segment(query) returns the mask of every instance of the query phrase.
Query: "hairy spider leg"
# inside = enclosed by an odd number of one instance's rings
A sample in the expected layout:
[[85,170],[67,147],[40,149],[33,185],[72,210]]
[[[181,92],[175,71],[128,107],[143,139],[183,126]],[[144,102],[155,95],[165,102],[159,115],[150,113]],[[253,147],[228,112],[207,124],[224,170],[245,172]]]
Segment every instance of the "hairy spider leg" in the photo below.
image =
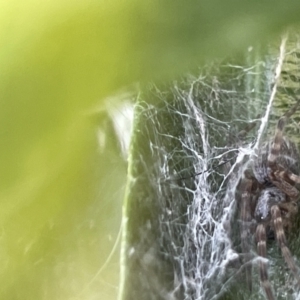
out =
[[295,174],[287,168],[276,161],[280,153],[284,144],[286,154],[292,158],[298,157],[298,151],[296,145],[292,142],[288,140],[284,140],[283,135],[284,128],[287,120],[295,113],[300,104],[300,100],[298,100],[295,105],[280,118],[278,122],[274,140],[271,144],[269,153],[268,158],[268,166],[270,170],[269,176],[273,184],[286,194],[292,201],[297,201],[299,194],[299,190],[290,183],[300,183],[300,176]]
[[274,166],[276,160],[279,155],[281,147],[283,143],[283,133],[285,125],[288,119],[295,113],[297,109],[300,104],[300,100],[298,100],[294,106],[281,117],[278,121],[276,130],[274,140],[271,145],[271,150],[268,156],[268,162],[270,167]]
[[[237,147],[242,144],[242,143],[245,139],[248,133],[257,125],[258,121],[259,120],[255,120],[249,123],[240,130],[237,134],[230,131],[228,133],[228,145],[236,145]],[[256,119],[260,119],[260,115],[258,115],[257,114]]]
[[275,232],[277,241],[281,249],[282,255],[291,271],[293,272],[294,276],[298,282],[299,287],[300,285],[300,278],[296,265],[295,260],[294,260],[290,251],[287,245],[286,239],[283,227],[283,223],[281,215],[280,208],[277,206],[279,205],[276,205],[272,206],[271,211],[272,219],[274,223]]
[[[290,180],[292,182],[296,183],[300,183],[300,176],[299,176],[295,174],[289,170],[284,169],[283,166],[279,165],[277,165],[277,169],[274,173],[274,177],[278,178],[276,179],[281,179]],[[293,186],[289,184],[289,187],[293,187]],[[295,188],[294,188],[295,190],[297,189]],[[295,192],[296,194],[296,191]]]
[[259,264],[260,278],[261,284],[265,291],[268,300],[275,300],[272,290],[270,282],[268,276],[267,267],[266,254],[267,250],[266,243],[266,229],[264,224],[258,224],[256,231],[257,247],[257,251],[259,256],[260,256],[264,258],[259,260]]
[[[257,125],[257,121],[252,121],[254,122],[249,123],[237,134],[237,138],[240,140],[245,138],[248,133],[249,132]],[[257,114],[256,119],[260,118],[260,115],[258,115]]]
[[242,195],[241,196],[241,211],[240,209],[241,217],[241,242],[242,252],[244,255],[244,261],[246,277],[246,283],[250,292],[252,289],[252,282],[251,278],[252,270],[252,266],[251,259],[253,258],[250,252],[251,245],[249,244],[251,233],[251,228],[252,216],[251,214],[252,210],[251,195],[253,191],[257,189],[257,183],[256,179],[252,177],[248,171],[245,171],[241,184]]
[[[278,164],[275,168],[280,169],[270,173],[270,178],[273,184],[279,188],[282,191],[293,201],[297,200],[299,195],[299,192],[296,187],[292,185],[288,182],[289,180],[293,181],[289,175],[287,174],[291,173],[295,176],[293,173],[287,170],[281,170],[284,168],[279,165]],[[300,180],[299,182],[294,180],[295,181],[293,182],[300,183]]]

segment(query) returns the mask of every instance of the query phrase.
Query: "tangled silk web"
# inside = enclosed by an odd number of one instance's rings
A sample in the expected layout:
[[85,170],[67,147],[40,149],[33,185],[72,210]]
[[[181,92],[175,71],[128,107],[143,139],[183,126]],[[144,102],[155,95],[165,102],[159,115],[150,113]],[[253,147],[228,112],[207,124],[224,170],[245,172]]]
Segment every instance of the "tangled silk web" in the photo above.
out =
[[[135,233],[129,244],[128,255],[135,272],[133,292],[130,296],[142,299],[190,300],[223,299],[264,299],[264,295],[259,283],[258,269],[253,268],[253,290],[250,296],[243,278],[243,267],[240,257],[240,224],[236,201],[237,187],[244,170],[262,142],[274,133],[276,122],[285,110],[296,101],[295,95],[299,93],[294,79],[299,63],[297,59],[298,53],[294,42],[282,43],[280,51],[271,50],[268,55],[259,56],[250,48],[247,57],[238,63],[226,62],[212,65],[200,70],[196,76],[190,75],[167,86],[152,85],[146,92],[140,95],[136,110],[140,120],[138,128],[142,137],[136,158],[139,178],[133,178],[133,190],[138,186],[136,195],[141,217],[129,225]],[[269,268],[270,277],[278,298],[295,298],[295,290],[293,279],[280,255],[280,250],[269,250],[268,255],[275,257],[279,264],[270,259]],[[299,129],[294,120],[299,120],[296,115],[287,127],[286,132],[293,139]],[[252,262],[254,266],[257,258],[254,236],[252,252],[255,258]]]

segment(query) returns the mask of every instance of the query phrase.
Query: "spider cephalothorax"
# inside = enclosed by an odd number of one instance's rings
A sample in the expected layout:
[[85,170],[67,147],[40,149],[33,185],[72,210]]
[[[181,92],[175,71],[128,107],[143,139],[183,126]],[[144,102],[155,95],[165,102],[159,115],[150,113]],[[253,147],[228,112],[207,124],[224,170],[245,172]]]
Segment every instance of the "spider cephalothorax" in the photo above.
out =
[[295,112],[299,105],[299,100],[290,110],[279,119],[274,137],[261,146],[260,150],[256,154],[246,170],[239,186],[241,194],[240,216],[241,220],[241,243],[246,269],[246,280],[251,287],[251,259],[249,238],[255,227],[258,255],[263,258],[259,260],[259,266],[261,283],[266,293],[267,299],[275,299],[273,294],[271,285],[268,278],[266,255],[267,250],[266,243],[267,237],[274,236],[281,250],[282,255],[297,281],[300,287],[300,276],[295,262],[287,245],[285,233],[292,228],[295,217],[298,212],[299,191],[296,187],[300,180],[300,171],[299,169],[300,157],[296,144],[283,135],[284,126],[289,117]]

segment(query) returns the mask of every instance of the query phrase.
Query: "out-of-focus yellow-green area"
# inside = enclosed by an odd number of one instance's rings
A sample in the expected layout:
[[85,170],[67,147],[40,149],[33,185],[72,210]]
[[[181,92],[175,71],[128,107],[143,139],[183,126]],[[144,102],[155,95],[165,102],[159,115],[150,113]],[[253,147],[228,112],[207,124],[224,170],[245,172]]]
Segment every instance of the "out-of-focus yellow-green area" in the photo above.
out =
[[116,144],[108,134],[106,146],[100,149],[96,139],[96,124],[90,120],[90,112],[107,96],[125,86],[138,81],[170,78],[208,59],[235,53],[254,43],[265,39],[271,34],[276,34],[286,26],[298,21],[299,1],[286,2],[282,1],[247,1],[233,0],[173,2],[168,0],[144,1],[130,0],[126,1],[4,0],[0,4],[0,242],[0,299],[115,299],[118,291],[118,251],[112,253],[120,229],[121,205],[126,177],[126,167]]

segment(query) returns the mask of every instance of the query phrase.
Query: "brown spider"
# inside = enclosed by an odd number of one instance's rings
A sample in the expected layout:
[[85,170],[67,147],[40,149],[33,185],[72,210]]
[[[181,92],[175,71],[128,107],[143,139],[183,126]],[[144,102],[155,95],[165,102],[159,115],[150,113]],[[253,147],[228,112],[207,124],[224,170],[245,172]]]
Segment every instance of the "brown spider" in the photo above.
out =
[[259,261],[259,268],[261,284],[268,300],[275,299],[268,277],[266,254],[267,251],[266,244],[267,237],[274,235],[281,250],[282,255],[297,281],[300,287],[300,278],[296,264],[287,245],[285,232],[291,229],[295,217],[298,212],[298,204],[299,192],[295,185],[300,183],[299,169],[300,157],[296,144],[283,135],[284,126],[289,117],[294,113],[300,104],[300,99],[294,106],[279,119],[274,137],[263,145],[251,163],[251,167],[246,170],[240,184],[241,200],[240,212],[241,224],[241,245],[244,256],[246,279],[248,285],[251,290],[251,258],[249,241],[249,237],[254,230],[253,225],[255,223],[256,231],[257,251],[259,256],[262,257]]

